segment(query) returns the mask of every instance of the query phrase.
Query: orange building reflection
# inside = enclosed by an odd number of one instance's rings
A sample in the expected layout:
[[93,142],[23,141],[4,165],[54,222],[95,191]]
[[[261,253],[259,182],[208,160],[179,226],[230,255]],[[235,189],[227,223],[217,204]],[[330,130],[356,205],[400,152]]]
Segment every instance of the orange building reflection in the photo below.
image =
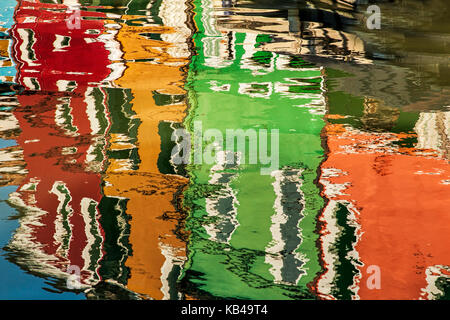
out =
[[[324,187],[324,196],[329,200],[320,219],[322,224],[321,237],[322,256],[325,271],[315,285],[316,289],[323,298],[343,298],[343,290],[349,290],[349,299],[434,299],[442,293],[436,286],[436,279],[449,276],[450,259],[447,239],[450,232],[450,217],[447,209],[450,204],[450,165],[444,153],[420,143],[424,132],[438,140],[441,129],[419,119],[413,131],[405,133],[363,131],[341,123],[328,123],[325,134],[329,151],[328,157],[322,166],[321,182]],[[345,265],[355,271],[346,279],[340,268]],[[415,146],[407,146],[397,143],[412,138],[418,140]],[[377,289],[376,274],[369,267],[379,267],[380,282]],[[344,118],[338,115],[329,115],[329,118]]]

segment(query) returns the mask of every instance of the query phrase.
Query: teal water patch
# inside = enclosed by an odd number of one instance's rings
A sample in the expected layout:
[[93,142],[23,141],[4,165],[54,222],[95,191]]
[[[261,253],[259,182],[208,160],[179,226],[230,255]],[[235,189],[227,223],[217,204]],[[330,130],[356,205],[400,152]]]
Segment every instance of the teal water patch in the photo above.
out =
[[11,147],[17,145],[17,144],[16,140],[10,139],[0,139],[0,149]]
[[8,29],[10,29],[14,23],[14,17],[13,19],[15,8],[17,5],[17,0],[2,0],[0,6],[0,27]]

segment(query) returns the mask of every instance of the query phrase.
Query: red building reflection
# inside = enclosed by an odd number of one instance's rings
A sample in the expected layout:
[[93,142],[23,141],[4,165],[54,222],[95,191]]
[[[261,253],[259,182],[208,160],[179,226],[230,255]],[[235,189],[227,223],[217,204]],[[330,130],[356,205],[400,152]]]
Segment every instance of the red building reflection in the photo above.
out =
[[98,267],[103,255],[102,242],[104,235],[100,224],[98,205],[102,197],[100,171],[103,164],[104,136],[109,125],[108,116],[103,103],[104,95],[101,90],[90,85],[104,81],[111,73],[106,33],[105,22],[97,18],[105,18],[104,13],[90,12],[80,12],[82,19],[79,28],[69,29],[67,21],[70,14],[67,6],[59,4],[46,4],[35,1],[20,1],[15,15],[16,23],[12,30],[14,41],[14,54],[18,69],[17,82],[26,89],[18,95],[19,105],[14,112],[22,131],[17,140],[22,149],[27,171],[26,179],[11,198],[19,207],[23,207],[25,212],[20,225],[9,246],[26,254],[16,262],[32,271],[65,279],[68,265],[76,265],[82,269],[82,282],[89,284],[99,279]]

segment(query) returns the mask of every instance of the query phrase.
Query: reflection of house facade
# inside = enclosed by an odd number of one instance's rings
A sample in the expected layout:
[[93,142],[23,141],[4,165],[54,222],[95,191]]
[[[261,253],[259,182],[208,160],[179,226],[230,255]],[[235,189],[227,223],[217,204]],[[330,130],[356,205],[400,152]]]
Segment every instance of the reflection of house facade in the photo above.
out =
[[[81,269],[81,279],[84,285],[94,284],[102,278],[100,269],[105,267],[105,255],[109,254],[104,246],[106,217],[100,214],[101,190],[101,173],[104,157],[105,135],[110,123],[103,103],[104,95],[101,89],[91,87],[91,83],[98,83],[105,80],[111,73],[108,47],[110,39],[101,36],[108,33],[102,20],[82,20],[81,29],[68,30],[66,23],[66,5],[45,4],[37,2],[22,1],[15,14],[16,23],[13,28],[15,61],[18,66],[17,82],[26,89],[17,95],[19,104],[13,111],[22,131],[16,140],[23,150],[27,176],[16,192],[10,195],[10,202],[24,212],[19,225],[7,248],[14,262],[33,273],[65,279],[67,268],[73,264]],[[104,14],[81,12],[82,16],[102,18]]]
[[[344,110],[330,110],[329,121],[326,127],[328,152],[327,160],[322,165],[321,183],[324,187],[323,195],[329,200],[320,218],[322,226],[320,239],[324,270],[314,287],[322,298],[345,299],[435,299],[446,293],[442,283],[448,282],[450,261],[448,256],[447,237],[449,233],[448,200],[450,181],[450,166],[445,158],[450,124],[447,113],[410,113],[392,109],[373,101],[344,98],[342,92],[329,93],[330,106],[342,105],[336,99],[345,99],[351,107]],[[380,289],[372,288],[373,274],[371,270],[374,265],[380,271]],[[363,120],[361,124],[353,121],[351,115]],[[346,110],[353,110],[347,115]]]
[[[157,299],[178,297],[174,284],[184,259],[184,244],[174,234],[179,216],[175,213],[174,200],[187,179],[175,174],[179,170],[170,163],[171,131],[182,121],[185,109],[182,70],[189,55],[187,39],[191,32],[185,26],[184,2],[163,3],[152,7],[149,2],[135,1],[128,3],[125,21],[119,25],[112,20],[120,16],[81,10],[81,16],[91,18],[81,20],[81,29],[67,29],[67,5],[78,4],[73,1],[64,5],[25,2],[16,10],[16,24],[13,28],[15,60],[19,67],[17,82],[26,89],[20,94],[14,114],[22,131],[17,139],[27,164],[27,176],[17,191],[11,195],[10,202],[25,212],[20,225],[8,247],[15,262],[24,268],[45,277],[67,278],[67,267],[73,265],[81,267],[82,281],[85,285],[94,285],[101,280],[111,279],[135,291]],[[89,293],[89,297],[102,296],[102,290],[109,290],[105,283]],[[108,5],[108,1],[101,1],[100,5]],[[149,15],[141,15],[144,8]]]
[[[130,242],[132,246],[132,253],[126,262],[131,274],[126,284],[129,289],[149,296],[155,299],[179,299],[174,283],[185,259],[185,244],[174,234],[181,214],[176,212],[175,204],[176,196],[188,180],[176,174],[170,162],[171,143],[171,133],[176,125],[183,120],[185,110],[182,67],[187,64],[189,55],[187,41],[191,31],[185,26],[187,18],[185,13],[186,9],[184,1],[165,1],[159,4],[148,1],[131,1],[127,15],[122,15],[123,22],[117,38],[122,45],[123,57],[126,61],[126,69],[122,77],[115,81],[115,85],[127,90],[126,104],[131,106],[132,114],[128,114],[128,125],[119,130],[112,128],[109,148],[109,165],[106,172],[104,192],[107,197],[126,198],[126,211],[130,218]],[[142,9],[147,9],[147,15],[141,15]],[[132,132],[134,139],[129,139]]]
[[369,62],[364,57],[364,43],[354,34],[343,30],[344,25],[352,23],[355,19],[352,6],[341,3],[331,4],[326,2],[312,1],[285,3],[283,8],[279,4],[266,2],[262,5],[258,3],[239,4],[239,6],[224,6],[223,1],[212,0],[218,22],[219,29],[238,32],[246,32],[250,30],[255,33],[276,36],[276,41],[261,44],[261,48],[267,51],[307,55],[313,55],[317,57],[328,57],[341,60],[355,59],[359,62],[365,63]]
[[[261,169],[269,165],[249,163],[249,157],[235,149],[231,150],[216,149],[216,163],[191,164],[188,168],[191,184],[185,193],[185,204],[191,211],[186,223],[191,234],[188,245],[189,256],[182,280],[196,295],[232,298],[263,299],[283,299],[308,297],[308,285],[320,270],[319,253],[315,246],[315,218],[322,204],[314,179],[323,153],[320,136],[325,110],[322,70],[298,58],[261,50],[261,45],[269,40],[269,35],[245,29],[225,32],[216,19],[213,1],[196,1],[194,18],[198,31],[194,36],[194,43],[198,54],[192,57],[187,82],[190,106],[186,127],[193,131],[196,124],[201,123],[203,132],[210,129],[219,130],[225,138],[227,129],[268,129],[268,154],[277,150],[269,132],[273,129],[279,129],[279,166],[266,175],[261,175]],[[203,150],[212,147],[212,141],[203,141]],[[228,155],[238,160],[232,164],[224,162]]]
[[448,103],[449,92],[448,35],[442,30],[448,30],[448,23],[449,2],[444,0],[430,0],[427,4],[415,1],[407,1],[402,5],[395,1],[378,2],[382,12],[382,30],[368,30],[365,24],[367,16],[365,12],[368,4],[361,3],[356,7],[356,1],[342,1],[311,0],[285,2],[282,8],[276,2],[262,1],[233,4],[233,2],[212,1],[217,18],[219,29],[223,31],[238,31],[251,30],[259,34],[273,35],[272,40],[261,44],[261,49],[269,51],[304,55],[305,60],[330,68],[342,71],[353,75],[342,79],[335,79],[340,85],[340,90],[353,94],[363,95],[380,100],[391,106],[418,110],[434,110]]

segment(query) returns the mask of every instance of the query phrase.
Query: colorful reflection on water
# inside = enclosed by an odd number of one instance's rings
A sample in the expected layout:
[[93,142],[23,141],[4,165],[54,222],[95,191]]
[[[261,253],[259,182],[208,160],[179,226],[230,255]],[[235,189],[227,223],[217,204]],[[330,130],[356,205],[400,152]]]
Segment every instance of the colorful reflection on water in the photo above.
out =
[[[429,0],[428,7],[415,0],[380,4],[383,26],[379,31],[365,28],[365,6],[316,0],[271,2],[198,0],[2,0],[0,7],[0,243],[1,299],[362,299],[447,299],[450,294],[450,255],[448,249],[450,192],[449,25],[445,18],[450,6],[443,0]],[[230,130],[237,132],[251,154],[221,148],[217,137],[226,137]],[[188,164],[175,161],[173,151],[187,146],[179,132],[190,133]],[[214,150],[211,161],[194,161],[200,140],[202,150]],[[75,267],[81,281],[73,288],[69,280]],[[249,135],[258,132],[258,142],[252,155]],[[412,20],[412,12],[422,13]]]

